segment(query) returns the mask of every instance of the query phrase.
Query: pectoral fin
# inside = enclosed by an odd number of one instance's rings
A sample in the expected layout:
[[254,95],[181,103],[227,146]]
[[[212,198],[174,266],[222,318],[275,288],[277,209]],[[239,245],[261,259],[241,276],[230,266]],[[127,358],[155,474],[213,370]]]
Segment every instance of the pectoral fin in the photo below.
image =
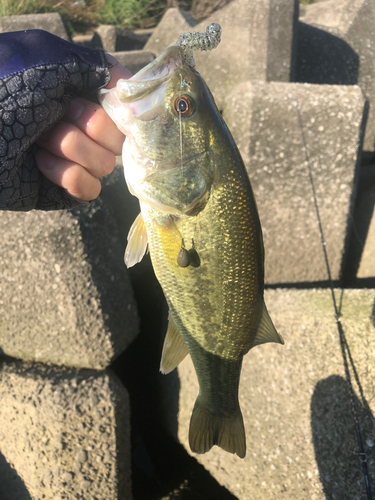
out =
[[284,344],[284,341],[280,334],[276,331],[268,312],[265,303],[263,306],[263,311],[262,316],[252,348],[253,347],[265,343],[272,342]]
[[167,374],[174,370],[179,363],[185,358],[188,353],[188,350],[170,314],[169,317],[169,322],[166,336],[164,342],[162,355],[160,367],[160,371],[164,374]]
[[143,218],[141,212],[135,220],[130,229],[127,237],[128,243],[125,251],[124,260],[128,269],[137,263],[141,261],[147,249],[147,234]]

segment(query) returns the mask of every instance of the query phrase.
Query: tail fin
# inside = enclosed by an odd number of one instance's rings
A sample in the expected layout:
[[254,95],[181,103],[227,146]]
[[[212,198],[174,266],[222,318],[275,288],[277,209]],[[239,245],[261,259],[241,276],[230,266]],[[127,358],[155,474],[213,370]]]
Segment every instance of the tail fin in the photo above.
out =
[[246,442],[244,425],[240,408],[230,417],[217,416],[211,413],[204,405],[198,395],[191,418],[189,433],[189,442],[191,450],[196,453],[205,453],[210,450],[212,446],[217,445],[226,451],[232,453],[236,453],[240,458],[244,458],[246,454]]

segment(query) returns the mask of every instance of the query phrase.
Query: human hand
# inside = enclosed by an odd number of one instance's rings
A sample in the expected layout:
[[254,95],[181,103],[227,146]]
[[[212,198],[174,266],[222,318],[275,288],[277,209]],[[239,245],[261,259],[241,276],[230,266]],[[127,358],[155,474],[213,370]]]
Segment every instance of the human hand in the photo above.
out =
[[[83,201],[89,201],[94,199],[100,194],[101,186],[99,178],[111,173],[115,166],[115,156],[121,154],[124,136],[100,105],[81,98],[76,98],[71,101],[69,109],[60,121],[38,139],[37,144],[43,148],[36,154],[37,166],[44,176],[55,184],[64,188],[69,195]],[[112,66],[110,70],[111,80],[107,87],[112,89],[120,78],[128,79],[132,74],[118,63],[114,57],[107,55],[108,60]]]
[[107,85],[112,75],[112,86],[120,77],[127,78],[131,75],[119,66],[114,58],[107,61],[103,51],[76,45],[42,30],[0,33],[0,210],[25,211],[33,209],[47,210],[68,209],[80,205],[80,201],[95,198],[100,190],[99,177],[113,169],[115,153],[119,152],[122,136],[99,107],[87,102],[83,98]]

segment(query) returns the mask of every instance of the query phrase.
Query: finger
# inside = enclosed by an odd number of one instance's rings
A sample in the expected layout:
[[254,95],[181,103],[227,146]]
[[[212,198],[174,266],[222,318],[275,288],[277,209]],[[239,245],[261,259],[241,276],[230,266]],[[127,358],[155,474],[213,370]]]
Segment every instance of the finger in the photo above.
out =
[[74,124],[83,132],[94,141],[112,152],[116,155],[120,155],[122,150],[122,146],[125,139],[124,135],[119,131],[117,127],[100,105],[81,98],[77,98],[72,101],[68,110],[64,117],[64,120]]
[[45,177],[55,184],[65,189],[69,195],[83,201],[89,201],[97,198],[101,190],[101,185],[99,180],[91,175],[85,168],[71,161],[56,156],[45,150],[40,150],[36,155],[36,161],[39,169]]
[[115,154],[107,149],[98,144],[90,138],[76,126],[70,123],[60,121],[50,130],[38,140],[38,144],[54,155],[83,166],[92,175],[98,178],[110,174],[113,170],[115,166]]
[[109,84],[105,88],[110,89],[116,86],[118,79],[128,79],[132,76],[131,72],[122,66],[113,56],[109,54],[105,54],[108,61],[110,65],[109,71],[111,75],[111,80]]

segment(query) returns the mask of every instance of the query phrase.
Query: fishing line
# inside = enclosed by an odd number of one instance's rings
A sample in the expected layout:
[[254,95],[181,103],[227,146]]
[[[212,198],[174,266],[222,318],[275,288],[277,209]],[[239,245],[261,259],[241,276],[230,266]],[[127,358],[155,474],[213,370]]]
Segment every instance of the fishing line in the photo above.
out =
[[[349,349],[341,322],[341,308],[343,293],[343,288],[341,290],[340,304],[338,308],[334,291],[334,287],[329,262],[320,214],[312,172],[304,130],[298,98],[296,99],[298,119],[300,126],[302,139],[311,187],[318,224],[320,236],[328,278],[334,310],[336,323],[338,330],[345,374],[350,396],[352,412],[355,424],[359,451],[359,456],[362,466],[368,500],[373,500],[367,462],[367,457],[364,448],[362,435],[355,400],[355,396],[350,374],[347,353],[349,357],[350,361],[363,403],[364,401],[364,396],[357,372]],[[239,22],[246,25],[260,38],[264,41],[256,31],[247,22],[233,18],[225,18],[221,21],[230,20]]]
[[[179,119],[179,124],[180,144],[180,153],[181,167],[181,171],[183,175],[183,147],[182,128],[182,114],[180,110],[181,109],[178,109]],[[181,82],[180,86],[180,90],[182,90],[183,85],[182,84],[182,76],[180,73]]]
[[336,323],[339,335],[340,343],[344,366],[345,374],[350,396],[353,417],[355,423],[359,452],[359,458],[361,462],[366,487],[366,491],[368,500],[373,500],[371,489],[370,478],[368,470],[366,453],[364,449],[362,434],[359,421],[357,408],[355,400],[355,395],[349,369],[347,355],[348,354],[363,403],[364,397],[357,373],[350,353],[341,321],[341,305],[343,289],[341,291],[340,306],[338,307],[334,291],[334,287],[330,268],[324,235],[317,199],[315,187],[312,172],[304,130],[298,98],[296,98],[296,103],[298,119],[301,131],[301,136],[305,154],[305,159],[308,169],[309,178],[311,186],[313,198],[318,224],[322,247],[328,278],[334,310]]
[[[364,396],[354,364],[347,343],[344,331],[341,322],[341,307],[343,292],[341,288],[340,304],[338,308],[334,291],[334,287],[329,262],[324,235],[316,193],[304,130],[298,98],[296,96],[296,102],[297,112],[305,155],[305,160],[308,168],[308,172],[318,224],[321,242],[329,283],[337,328],[338,330],[345,374],[350,396],[352,411],[356,430],[360,459],[366,487],[366,491],[368,500],[373,500],[371,489],[370,479],[367,464],[367,457],[364,449],[362,436],[355,399],[355,395],[349,369],[348,358],[349,357],[362,400],[364,403]],[[186,52],[186,58],[192,54],[192,49],[197,50],[211,50],[210,45],[216,46],[219,43],[221,30],[219,25],[212,24],[207,30],[209,33],[209,28],[214,27],[212,33],[204,35],[197,33],[187,33],[179,38],[178,45],[182,46]],[[244,24],[249,28],[264,41],[256,31],[247,23],[238,19],[232,18],[225,18],[220,21],[231,20]],[[181,159],[182,157],[182,145],[181,112],[180,114],[180,137]],[[191,66],[195,66],[193,57]]]

